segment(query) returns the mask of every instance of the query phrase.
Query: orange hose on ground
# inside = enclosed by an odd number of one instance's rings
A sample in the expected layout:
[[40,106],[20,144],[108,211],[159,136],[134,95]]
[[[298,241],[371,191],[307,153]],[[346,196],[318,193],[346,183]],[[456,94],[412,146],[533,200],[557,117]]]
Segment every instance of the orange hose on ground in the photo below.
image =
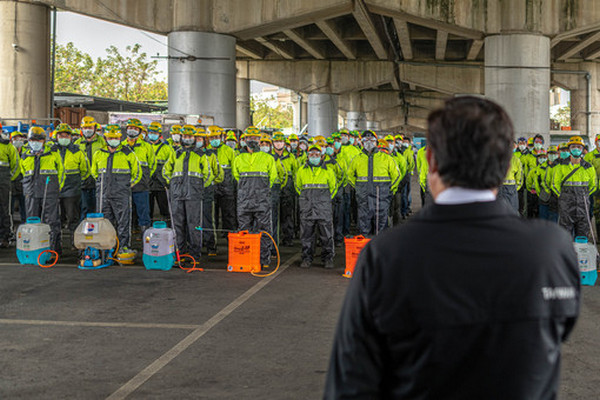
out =
[[185,268],[183,267],[181,262],[179,263],[179,267],[187,273],[191,273],[193,271],[204,271],[204,269],[202,268],[196,268],[195,266],[198,264],[195,259],[191,255],[187,254],[182,254],[180,255],[179,256],[179,260],[186,258],[187,258],[191,259],[193,263],[191,268]]
[[253,276],[258,277],[264,278],[272,275],[276,273],[278,270],[280,266],[280,254],[276,243],[274,239],[269,233],[265,231],[261,231],[261,233],[265,233],[271,240],[272,241],[274,246],[275,246],[277,257],[277,265],[274,271],[271,272],[266,274],[259,274],[252,272],[251,273]]
[[[58,261],[59,258],[58,253],[52,250],[44,250],[38,255],[37,260],[38,265],[43,268],[50,268],[56,265]],[[40,262],[40,258],[42,254],[46,253],[47,252],[51,253],[55,255],[55,259],[54,262],[48,265],[42,265]]]

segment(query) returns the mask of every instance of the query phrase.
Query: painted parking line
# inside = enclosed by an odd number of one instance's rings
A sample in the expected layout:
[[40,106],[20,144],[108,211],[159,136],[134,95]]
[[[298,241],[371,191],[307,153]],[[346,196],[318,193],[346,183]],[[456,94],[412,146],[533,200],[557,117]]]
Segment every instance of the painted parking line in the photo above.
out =
[[186,337],[136,375],[107,398],[109,400],[117,400],[124,399],[133,392],[164,367],[213,328],[244,303],[282,273],[294,262],[300,257],[301,253],[299,252],[289,258],[280,268],[276,273],[261,280],[221,310],[210,319],[192,332]]
[[19,325],[57,326],[84,327],[103,327],[126,328],[150,328],[173,329],[186,329],[190,330],[199,328],[202,325],[186,324],[151,323],[110,322],[98,322],[76,321],[63,321],[41,320],[6,319],[0,319],[0,324]]
[[[146,270],[145,266],[132,265],[134,266],[116,266],[106,267],[107,269],[112,270]],[[11,263],[0,262],[0,267],[6,266],[10,266],[30,268],[34,268],[39,266],[33,265],[22,265],[17,262]],[[49,269],[60,268],[65,268],[76,269],[79,267],[75,264],[57,264]],[[203,272],[229,272],[224,268],[204,268]],[[176,267],[172,267],[173,270],[179,269],[181,268]],[[157,273],[164,272],[169,272],[167,271],[157,271]]]

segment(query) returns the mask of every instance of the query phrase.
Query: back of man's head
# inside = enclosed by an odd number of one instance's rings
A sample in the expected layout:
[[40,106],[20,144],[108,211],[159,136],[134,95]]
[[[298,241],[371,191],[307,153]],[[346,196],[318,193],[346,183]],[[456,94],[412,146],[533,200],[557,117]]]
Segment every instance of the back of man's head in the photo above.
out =
[[444,108],[432,112],[428,118],[427,142],[431,148],[432,155],[442,182],[446,185],[477,189],[492,189],[501,185],[507,173],[512,155],[514,135],[511,121],[507,114],[500,106],[493,102],[485,99],[469,96],[464,96],[450,99],[446,101]]

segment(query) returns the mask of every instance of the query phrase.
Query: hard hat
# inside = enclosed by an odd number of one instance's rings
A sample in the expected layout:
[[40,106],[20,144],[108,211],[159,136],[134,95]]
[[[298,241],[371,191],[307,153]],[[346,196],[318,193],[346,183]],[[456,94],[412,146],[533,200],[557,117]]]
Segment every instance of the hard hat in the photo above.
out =
[[81,136],[82,134],[82,133],[81,129],[73,128],[72,130],[72,134],[76,136]]
[[[308,143],[309,141],[309,139],[307,135],[302,135],[297,139],[300,141],[304,141]],[[292,140],[291,138],[290,140]]]
[[557,153],[558,151],[558,150],[557,146],[550,145],[548,149],[548,153]]
[[261,130],[256,127],[251,125],[246,128],[245,133],[250,136],[260,136],[261,132],[259,131]]
[[370,130],[366,130],[362,132],[361,139],[368,138],[373,138],[378,139],[377,135],[374,131]]
[[568,144],[567,142],[567,147],[571,146],[572,145],[578,145],[585,146],[585,145],[581,137],[579,136],[574,136],[570,138]]
[[340,129],[338,132],[341,136],[341,134],[350,135],[350,133],[348,129],[344,128]]
[[151,132],[162,133],[162,126],[159,122],[155,121],[153,122],[151,122],[148,126],[148,131]]
[[238,142],[237,138],[235,134],[236,133],[232,131],[228,131],[225,140],[228,141],[233,140],[237,142]]
[[218,136],[223,134],[223,130],[221,127],[214,125],[212,125],[208,127],[208,136]]
[[596,141],[600,140],[600,134],[597,134],[595,138],[595,142]]
[[395,140],[393,136],[388,134],[388,135],[385,136],[384,139],[385,140],[389,143],[389,142],[393,142]]
[[208,135],[205,129],[206,128],[201,127],[197,127],[196,129],[195,127],[195,135],[199,137],[207,137]]
[[321,147],[317,144],[312,144],[308,149],[307,151],[309,152],[315,150],[321,152]]
[[196,136],[196,129],[194,126],[190,125],[185,125],[182,127],[181,134],[184,135],[189,135]]
[[270,136],[266,134],[262,134],[260,137],[260,142],[265,142],[272,143],[272,140]]
[[527,139],[527,144],[529,145],[533,145],[534,139],[535,138],[531,137]]
[[536,156],[537,157],[541,155],[542,155],[546,156],[547,154],[546,150],[542,148],[537,151]]
[[558,145],[558,150],[566,150],[568,149],[568,145],[567,142],[563,142]]
[[325,139],[325,138],[320,137],[322,138],[315,138],[314,143],[320,146],[321,147],[325,147],[327,143]]
[[177,124],[178,125],[172,125],[170,129],[170,133],[173,134],[181,134],[182,126]]
[[87,117],[83,117],[83,118],[80,125],[83,128],[95,128],[97,127],[97,123],[96,123],[94,118],[90,116],[85,116]]
[[45,130],[41,127],[37,126],[33,126],[29,129],[28,134],[28,139],[31,140],[45,140],[46,138],[46,134]]
[[18,130],[14,130],[16,131],[11,132],[11,138],[18,137],[16,136],[21,136],[25,137],[26,135],[22,132]]
[[314,140],[317,141],[324,140],[325,138],[325,137],[321,135],[316,135],[318,136],[314,136]]
[[283,133],[281,132],[274,132],[272,140],[275,141],[285,141],[285,137]]
[[336,139],[340,139],[341,137],[341,136],[340,132],[333,132],[330,136],[331,138]]
[[523,141],[527,141],[528,140],[524,137],[519,137],[517,141],[519,142]]
[[64,123],[60,123],[56,128],[54,131],[54,135],[55,134],[66,132],[65,133],[73,134],[73,130],[72,129],[68,124]]
[[404,139],[403,135],[399,134],[397,135],[395,135],[394,139],[397,140],[403,141]]
[[297,140],[299,140],[298,135],[294,134],[290,134],[292,135],[289,135],[288,140],[292,141],[293,140],[299,141]]
[[134,118],[127,120],[127,127],[131,127],[130,126],[138,128],[143,130],[144,128],[144,127],[140,120],[135,118]]
[[122,137],[122,132],[120,126],[115,124],[108,124],[104,129],[104,137],[107,138],[113,138],[117,139]]
[[333,135],[331,136],[326,139],[326,143],[329,144],[334,144],[335,140],[333,136]]
[[308,143],[311,144],[315,142],[314,137],[308,137]]

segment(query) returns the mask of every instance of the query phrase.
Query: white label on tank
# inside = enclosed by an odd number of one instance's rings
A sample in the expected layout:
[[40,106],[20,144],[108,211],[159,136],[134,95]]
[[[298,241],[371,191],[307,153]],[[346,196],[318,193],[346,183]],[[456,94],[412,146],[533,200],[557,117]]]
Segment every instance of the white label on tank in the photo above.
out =
[[83,233],[84,235],[97,234],[98,232],[98,224],[93,222],[86,222],[83,227]]

